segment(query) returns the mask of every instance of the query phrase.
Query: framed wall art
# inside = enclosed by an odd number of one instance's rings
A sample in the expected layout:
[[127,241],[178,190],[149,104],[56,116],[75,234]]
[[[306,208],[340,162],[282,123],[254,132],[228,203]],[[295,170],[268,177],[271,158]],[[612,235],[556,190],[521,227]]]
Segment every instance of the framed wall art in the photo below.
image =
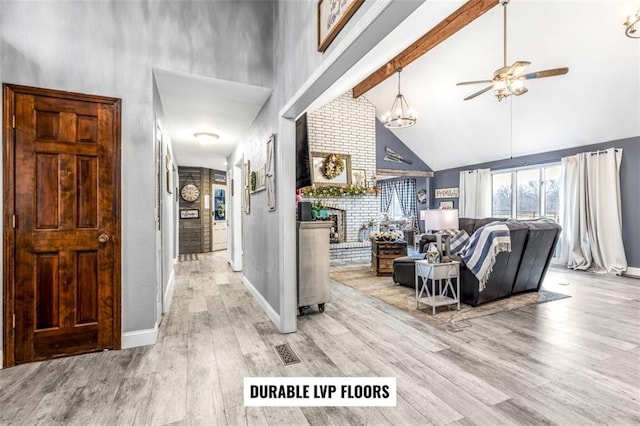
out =
[[318,52],[324,52],[353,15],[364,2],[364,0],[319,0],[317,13],[318,17]]
[[266,165],[264,165],[258,169],[250,172],[250,181],[251,193],[259,192],[266,189],[266,180],[265,182],[266,174]]
[[267,192],[267,207],[268,211],[276,211],[275,186],[275,141],[276,135],[272,134],[267,141],[266,148],[267,150],[266,154],[265,175],[265,184]]
[[350,154],[311,152],[312,162],[312,179],[313,185],[347,185],[352,183],[351,160]]
[[171,153],[168,149],[165,158],[165,162],[166,184],[167,186],[166,190],[170,195],[173,191],[174,184],[173,183],[173,165]]
[[242,163],[242,186],[243,190],[242,205],[242,209],[245,214],[250,214],[250,163],[248,159]]
[[352,185],[358,187],[366,187],[366,170],[364,169],[352,169]]
[[181,210],[180,211],[180,219],[195,219],[199,218],[199,210],[197,209],[183,209]]
[[458,186],[453,188],[445,188],[435,189],[435,198],[457,198],[459,195],[459,190]]

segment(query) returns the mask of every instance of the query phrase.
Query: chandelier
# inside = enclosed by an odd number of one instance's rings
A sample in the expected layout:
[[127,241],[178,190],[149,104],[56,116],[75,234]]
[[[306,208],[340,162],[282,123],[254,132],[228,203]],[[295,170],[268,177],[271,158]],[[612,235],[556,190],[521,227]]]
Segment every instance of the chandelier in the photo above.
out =
[[626,28],[625,33],[627,37],[634,38],[640,38],[640,31],[638,31],[640,28],[640,8],[633,14],[628,15],[626,22],[624,24]]
[[393,102],[391,109],[383,117],[383,123],[386,128],[404,128],[412,126],[416,123],[417,119],[415,113],[410,108],[400,89],[400,73],[402,72],[402,68],[398,68],[397,72],[398,74],[398,93]]

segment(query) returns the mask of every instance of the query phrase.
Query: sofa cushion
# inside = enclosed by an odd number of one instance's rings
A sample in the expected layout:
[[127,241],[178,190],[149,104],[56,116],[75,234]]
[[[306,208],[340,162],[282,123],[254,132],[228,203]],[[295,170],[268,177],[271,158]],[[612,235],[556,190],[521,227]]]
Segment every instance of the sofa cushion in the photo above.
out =
[[423,235],[419,243],[419,252],[421,253],[425,253],[429,243],[434,243],[438,240],[437,239],[435,234],[423,234]]
[[459,218],[459,229],[464,230],[466,231],[468,235],[472,235],[475,230],[475,225],[476,219],[470,218]]
[[409,263],[413,263],[417,260],[424,260],[426,255],[426,253],[418,253],[418,254],[402,257],[396,258],[393,260],[393,264]]
[[508,222],[506,224],[510,231],[511,247],[511,252],[502,252],[497,255],[495,265],[484,290],[480,292],[478,280],[463,262],[460,269],[460,289],[462,302],[473,306],[510,295],[522,256],[523,250],[526,243],[528,232],[528,228],[525,224]]
[[553,255],[555,248],[561,230],[561,226],[549,219],[539,219],[518,222],[521,224],[528,226],[528,234],[527,243],[523,253],[522,258],[517,275],[515,279],[512,292],[517,293],[527,291],[538,291],[543,281]]

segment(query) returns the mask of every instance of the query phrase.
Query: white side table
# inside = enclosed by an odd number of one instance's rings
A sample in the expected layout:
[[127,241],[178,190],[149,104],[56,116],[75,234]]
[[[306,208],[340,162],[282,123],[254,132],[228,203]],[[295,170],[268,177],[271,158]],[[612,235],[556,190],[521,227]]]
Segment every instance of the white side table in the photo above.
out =
[[[460,288],[459,277],[459,273],[460,261],[455,261],[435,264],[426,262],[428,260],[417,260],[415,263],[415,275],[416,307],[419,308],[419,302],[432,306],[432,314],[435,315],[437,306],[441,306],[457,304],[457,310],[460,310],[460,301],[459,292]],[[435,281],[438,281],[438,295],[435,291]],[[455,289],[451,280],[456,277],[456,287]],[[422,278],[422,285],[419,287],[419,277]],[[446,296],[447,290],[452,297]],[[443,279],[445,281],[444,288],[442,284]],[[430,287],[429,280],[431,281]]]

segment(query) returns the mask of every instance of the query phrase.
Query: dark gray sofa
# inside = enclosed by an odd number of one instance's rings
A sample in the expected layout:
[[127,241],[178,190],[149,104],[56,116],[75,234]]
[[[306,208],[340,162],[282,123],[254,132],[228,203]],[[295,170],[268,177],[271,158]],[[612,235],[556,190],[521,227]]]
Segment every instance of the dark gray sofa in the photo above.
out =
[[[497,255],[495,265],[484,290],[480,292],[478,280],[462,261],[460,269],[460,297],[462,302],[473,306],[526,291],[538,291],[543,281],[551,260],[561,229],[557,224],[546,220],[514,221],[509,220],[505,223],[510,228],[511,244],[511,252],[502,252]],[[400,258],[394,261],[393,276],[394,282],[409,287],[415,288],[415,258],[425,258],[423,254],[419,256]],[[493,221],[506,219],[496,219],[492,218],[476,219],[460,218],[460,229],[466,230],[470,235],[482,226]],[[421,252],[429,241],[420,244]]]
[[[409,287],[414,288],[415,276],[415,260],[424,260],[427,247],[429,243],[435,243],[437,238],[433,235],[427,234],[423,235],[419,243],[419,254],[398,258],[394,260],[392,277],[395,283]],[[459,218],[459,229],[465,230],[470,236],[479,228],[489,223],[496,221],[507,221],[503,218],[487,218],[479,219]]]

